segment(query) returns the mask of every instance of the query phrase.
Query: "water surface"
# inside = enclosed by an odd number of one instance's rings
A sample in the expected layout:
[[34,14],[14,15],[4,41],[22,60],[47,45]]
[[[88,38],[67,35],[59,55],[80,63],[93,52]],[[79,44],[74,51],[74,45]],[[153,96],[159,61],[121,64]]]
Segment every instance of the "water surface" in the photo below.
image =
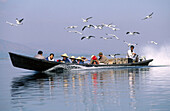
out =
[[62,73],[52,74],[54,73],[49,74],[35,73],[37,72],[15,68],[12,66],[9,60],[0,60],[1,83],[0,88],[0,106],[1,110],[6,111],[70,111],[129,111],[166,111],[170,110],[170,67],[136,67],[128,68],[126,67],[110,69],[91,70],[67,71]]

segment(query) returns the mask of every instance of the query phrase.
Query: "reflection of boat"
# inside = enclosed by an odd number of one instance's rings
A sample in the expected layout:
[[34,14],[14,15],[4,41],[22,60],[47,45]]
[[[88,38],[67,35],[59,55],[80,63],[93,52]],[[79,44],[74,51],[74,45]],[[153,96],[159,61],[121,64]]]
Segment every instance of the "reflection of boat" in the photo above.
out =
[[149,63],[153,61],[153,59],[151,59],[144,61],[133,63],[117,64],[110,64],[106,65],[102,64],[98,65],[86,64],[78,65],[72,64],[68,63],[70,64],[61,63],[57,62],[49,61],[38,59],[31,57],[21,55],[9,52],[9,53],[13,66],[20,68],[29,69],[27,70],[43,71],[49,70],[51,68],[55,67],[55,70],[58,71],[62,70],[66,68],[66,69],[70,68],[71,69],[78,69],[82,67],[90,68],[91,67],[98,67],[98,68],[102,67],[106,67],[108,68],[114,66],[148,66]]

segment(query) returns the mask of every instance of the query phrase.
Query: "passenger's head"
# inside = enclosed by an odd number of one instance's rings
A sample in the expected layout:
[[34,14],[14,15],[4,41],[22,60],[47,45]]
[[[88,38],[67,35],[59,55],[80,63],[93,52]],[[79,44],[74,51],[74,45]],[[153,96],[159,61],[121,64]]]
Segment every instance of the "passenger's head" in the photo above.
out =
[[62,54],[61,57],[63,57],[63,60],[66,60],[68,57],[66,53]]
[[133,50],[134,48],[133,44],[132,46],[131,44],[130,49]]
[[53,59],[54,55],[52,52],[50,55],[50,59]]
[[78,57],[77,60],[78,62],[82,61],[81,57]]
[[99,57],[102,57],[103,55],[103,53],[101,51],[99,54]]
[[85,61],[87,59],[83,56],[81,57],[82,61]]
[[73,60],[77,59],[73,56],[70,57],[71,61],[75,61]]
[[38,51],[38,54],[42,55],[44,53],[41,51],[42,50]]

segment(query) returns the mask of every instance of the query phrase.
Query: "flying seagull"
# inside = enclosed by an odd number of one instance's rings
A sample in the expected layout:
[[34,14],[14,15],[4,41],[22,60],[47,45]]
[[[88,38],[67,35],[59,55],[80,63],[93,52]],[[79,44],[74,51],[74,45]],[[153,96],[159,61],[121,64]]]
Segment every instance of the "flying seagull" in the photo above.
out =
[[106,32],[106,35],[114,37],[118,40],[120,39],[115,35],[113,34],[107,34]]
[[145,20],[151,18],[152,18],[153,12],[151,14],[147,16],[143,19],[141,20]]
[[78,27],[79,26],[70,26],[68,27],[64,28],[66,29],[74,29]]
[[115,31],[119,30],[121,29],[112,27],[111,29]]
[[100,37],[100,38],[105,40],[110,39],[112,39],[112,37],[107,37],[109,38],[104,37]]
[[154,41],[150,41],[150,43],[157,45],[158,43]]
[[126,32],[126,34],[130,35],[141,34],[139,32]]
[[134,43],[136,44],[129,43],[125,41],[123,41],[124,43],[128,45],[128,47],[132,45],[134,46],[139,44]]
[[7,21],[6,22],[6,23],[12,26],[16,26],[18,25]]
[[110,55],[112,54],[108,55],[109,56],[113,58],[116,58],[117,55],[121,55],[119,54]]
[[78,34],[82,35],[84,34],[78,31],[66,31],[69,32],[78,33]]
[[90,28],[95,26],[93,25],[89,24],[91,25],[84,26],[82,29],[83,32],[85,29],[86,28]]
[[86,38],[86,39],[95,38],[95,36],[84,36],[80,39],[82,40]]
[[87,21],[93,17],[89,17],[85,19],[82,18],[83,22],[89,22]]
[[16,23],[19,25],[20,25],[24,24],[21,22],[25,19],[23,18],[19,20],[17,17],[16,19]]
[[105,25],[103,26],[111,28],[116,27],[116,25],[112,25],[112,23],[108,24],[101,23],[103,24],[101,25]]

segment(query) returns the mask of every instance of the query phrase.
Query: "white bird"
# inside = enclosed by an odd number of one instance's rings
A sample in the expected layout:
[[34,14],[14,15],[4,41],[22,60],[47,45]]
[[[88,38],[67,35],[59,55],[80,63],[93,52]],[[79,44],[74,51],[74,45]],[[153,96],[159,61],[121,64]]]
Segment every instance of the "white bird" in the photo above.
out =
[[86,39],[95,38],[95,36],[84,36],[80,39],[82,40],[86,38]]
[[78,33],[78,34],[82,35],[84,34],[78,31],[66,31],[69,32]]
[[128,47],[132,45],[134,46],[139,44],[134,43],[136,44],[129,43],[125,41],[123,41],[124,43],[128,45]]
[[68,27],[64,28],[66,29],[74,29],[78,27],[79,26],[70,26]]
[[100,38],[105,40],[110,39],[112,39],[112,37],[107,37],[109,38],[104,37],[100,37]]
[[16,26],[18,25],[7,21],[6,22],[6,23],[12,26]]
[[110,28],[115,31],[120,30],[119,28],[116,28],[112,27],[114,28]]
[[117,55],[121,55],[119,54],[110,55],[112,54],[108,55],[109,56],[113,58],[116,58]]
[[126,34],[130,35],[141,34],[139,32],[126,32]]
[[23,18],[19,20],[17,19],[19,18],[16,18],[16,22],[18,25],[22,25],[23,23],[21,22],[25,19]]
[[82,29],[83,32],[85,29],[86,28],[90,28],[95,26],[93,25],[89,24],[91,25],[84,26]]
[[115,35],[113,34],[107,34],[106,32],[106,35],[114,37],[118,40],[120,39]]
[[89,17],[85,19],[82,18],[83,22],[89,22],[87,21],[93,17]]
[[151,14],[147,16],[143,19],[141,20],[145,20],[151,18],[152,18],[153,12]]
[[108,24],[101,23],[103,24],[101,25],[105,25],[103,26],[111,28],[116,27],[116,25],[112,25],[112,23]]
[[154,41],[150,41],[150,43],[157,45],[158,43]]
[[104,25],[93,25],[94,27],[94,29],[101,29],[99,30],[103,29]]

